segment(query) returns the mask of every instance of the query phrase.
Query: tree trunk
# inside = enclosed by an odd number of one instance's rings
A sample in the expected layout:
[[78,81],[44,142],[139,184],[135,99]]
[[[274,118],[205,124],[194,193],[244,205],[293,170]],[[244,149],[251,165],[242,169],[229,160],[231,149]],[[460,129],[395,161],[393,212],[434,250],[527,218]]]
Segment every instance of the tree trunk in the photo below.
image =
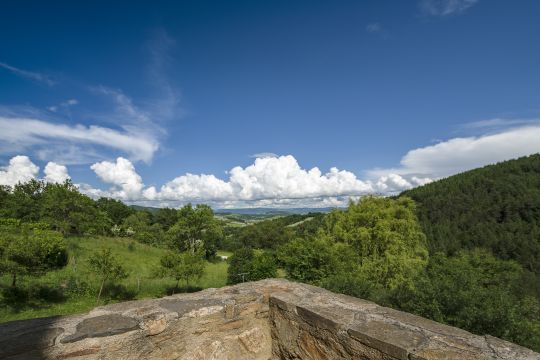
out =
[[100,297],[102,293],[103,288],[105,280],[104,278],[101,283],[101,284],[98,295],[96,303],[96,305],[99,303]]
[[173,290],[173,295],[176,293],[174,292],[178,290],[178,288],[180,279],[177,279],[177,281],[174,289]]
[[12,283],[11,286],[15,288],[16,286],[16,273],[13,273]]

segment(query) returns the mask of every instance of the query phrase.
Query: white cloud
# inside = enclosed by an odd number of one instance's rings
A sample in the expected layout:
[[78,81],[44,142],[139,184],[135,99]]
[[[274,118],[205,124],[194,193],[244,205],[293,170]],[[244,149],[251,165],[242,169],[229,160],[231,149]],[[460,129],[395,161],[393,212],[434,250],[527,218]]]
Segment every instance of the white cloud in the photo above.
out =
[[359,180],[353,173],[335,168],[324,174],[316,167],[308,170],[301,168],[296,159],[292,155],[286,156],[257,158],[253,164],[244,168],[237,166],[229,171],[229,179],[225,181],[217,178],[213,175],[200,175],[188,174],[180,176],[162,186],[159,191],[154,188],[147,189],[144,194],[148,200],[175,201],[255,201],[287,199],[321,198],[336,196],[361,195],[373,191],[371,183]]
[[0,185],[4,185],[13,186],[20,182],[24,183],[32,179],[35,179],[39,171],[39,167],[34,164],[27,156],[18,155],[12,158],[9,162],[8,166],[4,167],[0,172]]
[[24,78],[32,80],[43,83],[49,86],[55,85],[56,82],[49,76],[41,73],[24,70],[21,69],[2,62],[0,62],[0,67],[10,71],[15,74]]
[[[104,161],[96,163],[90,167],[102,181],[113,186],[107,190],[96,189],[84,184],[79,185],[82,192],[94,197],[107,196],[131,202],[161,206],[177,206],[190,202],[205,202],[217,207],[311,207],[344,206],[350,198],[357,199],[361,196],[372,193],[392,194],[431,182],[435,179],[489,164],[540,152],[540,126],[525,126],[487,135],[455,138],[410,151],[402,158],[400,167],[388,169],[376,169],[368,172],[368,180],[361,180],[353,172],[332,168],[324,174],[319,168],[303,169],[292,155],[273,157],[259,157],[246,167],[237,166],[227,172],[229,178],[221,179],[211,174],[187,174],[179,176],[159,187],[145,187],[141,177],[130,160],[120,157],[114,162]],[[25,155],[12,158],[8,167],[0,171],[0,184],[13,184],[36,177],[39,170]],[[45,169],[45,179],[58,179],[68,176],[66,168],[49,162]]]
[[79,104],[79,101],[76,99],[69,99],[57,105],[49,106],[47,109],[52,112],[56,112],[62,108],[67,109],[72,106]]
[[37,147],[49,152],[55,148],[63,149],[74,144],[99,146],[122,151],[135,161],[141,160],[146,162],[150,162],[159,145],[155,137],[140,132],[124,131],[98,126],[72,125],[58,124],[31,118],[5,117],[0,115],[0,141],[4,143],[0,148],[0,152],[25,151]]
[[540,125],[540,119],[536,118],[511,119],[499,118],[494,118],[492,119],[483,120],[467,123],[462,125],[461,128],[467,130],[474,130],[476,129],[486,131],[502,130],[507,129],[511,127],[516,128],[514,127],[529,125]]
[[99,162],[92,165],[91,168],[101,180],[114,186],[110,191],[110,196],[126,200],[135,200],[141,197],[141,192],[144,186],[142,179],[139,174],[135,171],[135,168],[131,162],[125,158],[119,157],[115,163],[106,161]]
[[375,169],[368,172],[371,177],[386,176],[390,173],[410,176],[436,178],[452,175],[461,172],[490,164],[540,152],[540,126],[527,126],[506,130],[498,133],[472,137],[459,137],[428,146],[409,151],[401,160],[401,167],[389,169]]
[[54,162],[48,162],[44,169],[45,176],[43,180],[50,183],[62,183],[71,178],[70,177],[66,166],[58,164]]
[[420,0],[419,6],[422,12],[427,15],[436,16],[446,16],[458,14],[462,13],[468,9],[476,4],[480,0]]

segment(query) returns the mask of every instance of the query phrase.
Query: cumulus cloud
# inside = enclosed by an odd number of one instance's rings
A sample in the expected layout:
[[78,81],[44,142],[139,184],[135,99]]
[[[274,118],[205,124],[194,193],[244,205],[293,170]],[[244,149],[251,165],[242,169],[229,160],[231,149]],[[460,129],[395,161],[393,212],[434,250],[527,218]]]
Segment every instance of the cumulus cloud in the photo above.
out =
[[155,138],[144,133],[127,130],[122,131],[100,126],[70,125],[58,124],[31,118],[24,118],[0,116],[0,140],[4,144],[0,146],[0,152],[19,151],[24,151],[32,148],[53,149],[59,146],[62,148],[75,144],[99,146],[122,151],[135,161],[141,160],[149,163],[160,146]]
[[282,206],[301,205],[325,206],[331,204],[345,204],[349,196],[360,196],[374,191],[373,185],[369,182],[360,181],[352,172],[332,168],[324,174],[317,167],[310,169],[303,169],[292,155],[286,156],[257,158],[254,163],[246,167],[236,166],[228,172],[229,176],[228,180],[222,180],[211,174],[187,174],[179,176],[166,183],[158,189],[153,186],[145,188],[142,180],[129,160],[119,157],[115,163],[104,161],[90,166],[101,180],[114,186],[106,192],[86,185],[81,185],[81,191],[93,197],[106,196],[132,201],[149,201],[165,205],[193,202],[206,202],[218,204],[222,207],[245,206],[249,204],[253,206]]
[[387,176],[390,172],[402,176],[415,176],[418,180],[421,176],[432,178],[444,177],[475,168],[507,160],[540,152],[540,126],[527,126],[507,130],[497,133],[478,136],[455,138],[428,146],[409,151],[401,160],[401,167],[389,169],[375,169],[368,172],[371,177]]
[[2,62],[0,62],[0,68],[3,68],[21,77],[35,81],[43,83],[49,86],[55,85],[56,82],[49,76],[41,73],[24,70],[10,65]]
[[27,156],[18,155],[12,158],[7,166],[0,170],[0,185],[4,185],[13,186],[20,182],[26,182],[32,179],[35,179],[39,171],[39,167],[34,164]]
[[66,166],[58,164],[54,162],[48,162],[44,169],[45,176],[43,180],[50,183],[62,183],[71,178],[70,177]]
[[432,16],[446,16],[458,14],[465,12],[468,9],[476,4],[480,0],[420,0],[419,5],[420,9],[424,14]]
[[[137,202],[160,206],[177,206],[189,202],[206,202],[218,207],[309,207],[344,206],[350,198],[356,199],[368,193],[391,194],[426,184],[436,179],[485,165],[540,152],[540,125],[509,129],[480,136],[459,137],[409,151],[401,160],[401,167],[367,171],[368,180],[362,180],[350,171],[331,168],[325,173],[316,167],[309,169],[302,168],[292,155],[272,157],[268,156],[256,158],[248,167],[236,166],[227,172],[227,178],[222,179],[210,174],[186,174],[178,176],[160,187],[146,187],[131,161],[121,156],[114,161],[99,161],[90,167],[102,181],[113,186],[107,190],[96,189],[84,184],[79,185],[81,191],[93,197],[108,196],[131,202]],[[11,185],[37,177],[39,169],[27,156],[16,156],[0,172],[0,184]],[[45,169],[45,181],[61,181],[69,177],[66,167],[50,162]]]
[[135,168],[131,162],[125,158],[119,157],[115,162],[103,161],[92,165],[91,168],[102,181],[113,185],[113,187],[110,191],[110,196],[126,200],[135,200],[141,198],[141,192],[144,186],[142,179],[139,174],[135,171]]
[[285,199],[296,199],[364,194],[372,191],[371,184],[359,180],[352,172],[331,168],[329,172],[323,174],[317,167],[308,170],[301,168],[296,159],[292,155],[286,156],[257,158],[254,163],[244,168],[239,166],[228,171],[229,179],[225,181],[217,178],[213,175],[198,175],[188,174],[180,176],[162,186],[159,191],[150,189],[153,199],[164,200],[191,201],[251,201]]

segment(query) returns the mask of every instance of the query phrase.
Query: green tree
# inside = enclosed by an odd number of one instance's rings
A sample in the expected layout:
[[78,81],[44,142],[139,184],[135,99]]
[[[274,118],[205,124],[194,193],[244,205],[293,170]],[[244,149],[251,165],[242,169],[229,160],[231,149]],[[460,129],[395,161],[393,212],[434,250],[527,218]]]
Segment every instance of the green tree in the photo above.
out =
[[190,203],[178,210],[178,220],[167,232],[171,245],[179,251],[190,251],[194,253],[201,244],[204,248],[206,258],[214,257],[219,243],[224,234],[220,223],[215,219],[213,211],[208,205],[197,204],[194,208]]
[[287,223],[283,223],[282,218],[277,219],[263,221],[240,228],[238,236],[238,240],[243,246],[255,248],[274,249],[281,245],[286,243],[292,239],[294,234],[293,228],[287,226]]
[[113,281],[126,278],[128,274],[120,262],[112,253],[110,248],[105,248],[95,252],[89,257],[88,262],[90,267],[100,280],[100,285],[96,303],[98,303],[102,294],[103,288],[106,281]]
[[271,253],[264,252],[260,254],[255,254],[255,256],[251,262],[249,266],[249,273],[248,277],[250,281],[255,281],[264,279],[269,278],[273,278],[277,277],[277,269],[278,269],[275,257]]
[[177,222],[178,218],[178,213],[176,209],[166,208],[161,208],[155,213],[154,218],[154,222],[160,225],[164,231],[166,231]]
[[526,157],[507,161],[458,174],[405,192],[400,195],[411,197],[418,205],[418,216],[424,231],[429,240],[430,253],[441,251],[449,255],[453,255],[460,251],[479,247],[488,249],[497,257],[504,260],[516,260],[526,269],[537,274],[536,283],[540,284],[540,200],[540,153]]
[[317,285],[323,279],[344,269],[350,269],[356,256],[349,246],[345,244],[335,244],[324,237],[311,239],[296,239],[282,246],[278,249],[277,256],[280,265],[286,272],[288,277],[292,279]]
[[236,250],[230,258],[229,261],[227,284],[234,284],[239,283],[248,278],[246,277],[249,273],[251,269],[251,263],[255,256],[253,249],[245,247]]
[[277,276],[277,263],[274,255],[268,252],[256,251],[248,247],[244,247],[236,250],[229,260],[227,284],[233,284],[240,283],[244,281],[255,281],[269,278],[273,278]]
[[64,234],[72,234],[81,235],[87,233],[94,233],[103,234],[107,233],[111,225],[107,218],[105,213],[98,210],[94,201],[87,196],[80,193],[75,185],[74,186],[69,180],[61,184],[53,183],[46,184],[44,188],[41,200],[40,215],[40,219],[50,224],[51,228]]
[[17,276],[28,275],[38,276],[50,270],[63,267],[67,264],[67,250],[65,242],[61,234],[50,230],[30,229],[24,229],[19,233],[9,233],[3,232],[0,236],[0,271],[6,274],[10,274],[12,278],[12,286],[17,287]]
[[414,288],[397,288],[392,296],[391,304],[404,310],[482,335],[488,334],[512,341],[537,350],[540,350],[540,310],[539,303],[534,297],[521,293],[523,278],[523,268],[515,261],[506,261],[497,259],[487,251],[479,249],[463,251],[452,257],[447,257],[442,253],[434,254],[431,258],[425,274],[418,277]]
[[[148,244],[155,245],[163,245],[165,242],[165,236],[161,225],[156,223],[152,224],[153,218],[149,212],[145,211],[136,211],[136,212],[128,216],[124,221],[122,228],[122,233],[128,236],[134,237],[137,241]],[[111,230],[116,229],[117,228],[111,228]]]
[[205,263],[202,251],[199,250],[194,253],[188,252],[179,253],[172,251],[169,252],[162,257],[160,262],[161,268],[160,275],[173,277],[176,281],[175,289],[178,290],[179,280],[185,280],[187,286],[189,286],[191,279],[200,279],[204,273]]
[[33,179],[25,183],[20,183],[14,186],[10,194],[6,199],[6,204],[4,205],[5,213],[5,217],[19,219],[25,222],[39,221],[41,213],[41,200],[45,184],[43,181]]
[[122,202],[118,200],[109,198],[101,197],[96,201],[96,205],[98,209],[104,212],[111,221],[113,225],[121,225],[127,217],[135,212],[135,210],[126,205]]
[[332,242],[349,244],[359,257],[359,271],[363,273],[362,277],[384,289],[393,289],[401,285],[413,286],[413,280],[425,267],[428,261],[428,254],[425,236],[419,224],[415,214],[415,203],[409,198],[404,197],[397,199],[374,197],[366,197],[357,202],[350,202],[349,207],[346,211],[335,210],[327,217],[325,225],[318,236]]

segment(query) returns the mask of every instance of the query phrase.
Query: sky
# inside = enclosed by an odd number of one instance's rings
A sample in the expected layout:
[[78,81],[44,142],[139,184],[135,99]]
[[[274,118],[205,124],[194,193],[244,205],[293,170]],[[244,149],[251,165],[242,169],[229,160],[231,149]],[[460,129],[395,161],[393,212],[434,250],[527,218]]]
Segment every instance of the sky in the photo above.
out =
[[133,204],[176,207],[186,203],[207,203],[217,208],[246,207],[320,207],[345,205],[349,199],[369,194],[391,194],[484,165],[540,152],[540,35],[540,2],[533,0],[373,0],[177,1],[128,2],[96,2],[3,0],[0,15],[0,185],[11,185],[34,178],[57,183],[70,178],[87,195],[113,197]]

